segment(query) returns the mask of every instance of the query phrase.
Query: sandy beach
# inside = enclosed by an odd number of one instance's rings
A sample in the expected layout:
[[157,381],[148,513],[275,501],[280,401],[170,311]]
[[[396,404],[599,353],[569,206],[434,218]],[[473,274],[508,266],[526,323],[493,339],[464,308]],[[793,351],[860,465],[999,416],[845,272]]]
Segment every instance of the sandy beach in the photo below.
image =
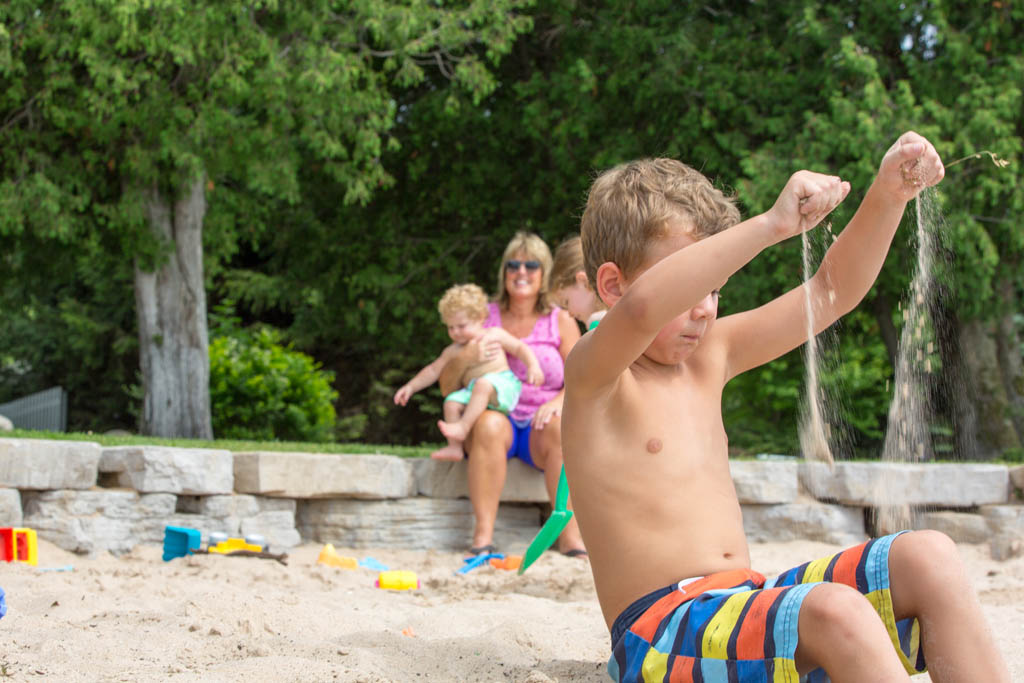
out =
[[[8,615],[0,620],[0,675],[15,680],[96,681],[421,681],[605,681],[609,638],[598,608],[588,564],[549,551],[524,574],[484,567],[456,576],[464,556],[450,552],[338,549],[339,554],[377,560],[390,568],[416,571],[422,588],[399,592],[375,588],[376,572],[366,568],[347,570],[315,564],[322,545],[305,545],[290,551],[287,567],[273,560],[202,555],[162,562],[159,546],[141,546],[124,556],[79,557],[40,540],[38,568],[18,563],[0,564],[0,586],[7,594]],[[1000,647],[1009,662],[1013,680],[1024,680],[1024,557],[998,563],[989,558],[987,547],[964,545],[960,549]],[[793,542],[752,545],[754,566],[768,575],[838,549],[823,543]]]

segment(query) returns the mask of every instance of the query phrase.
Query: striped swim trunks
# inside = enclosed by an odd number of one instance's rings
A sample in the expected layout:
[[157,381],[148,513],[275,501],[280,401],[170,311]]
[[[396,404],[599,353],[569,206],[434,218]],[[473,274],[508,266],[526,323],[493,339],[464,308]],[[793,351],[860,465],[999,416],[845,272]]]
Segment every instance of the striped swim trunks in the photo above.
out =
[[823,670],[818,669],[801,679],[793,662],[798,639],[798,618],[802,600],[815,585],[822,582],[842,583],[855,588],[867,597],[883,621],[908,674],[925,672],[917,619],[895,621],[889,588],[888,554],[896,534],[872,540],[839,553],[798,566],[770,580],[749,569],[732,570],[674,584],[654,592],[627,608],[614,624],[612,653],[607,670],[613,680],[627,682],[784,682],[788,683],[829,681]]

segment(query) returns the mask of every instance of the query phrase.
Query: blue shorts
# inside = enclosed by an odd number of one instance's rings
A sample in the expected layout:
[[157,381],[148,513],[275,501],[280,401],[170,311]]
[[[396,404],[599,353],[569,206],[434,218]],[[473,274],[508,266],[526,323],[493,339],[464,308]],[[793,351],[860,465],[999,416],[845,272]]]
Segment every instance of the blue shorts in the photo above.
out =
[[511,446],[506,455],[507,459],[517,458],[532,467],[537,468],[531,457],[529,443],[532,430],[532,424],[528,420],[523,426],[519,426],[509,415],[509,421],[513,431],[513,438]]

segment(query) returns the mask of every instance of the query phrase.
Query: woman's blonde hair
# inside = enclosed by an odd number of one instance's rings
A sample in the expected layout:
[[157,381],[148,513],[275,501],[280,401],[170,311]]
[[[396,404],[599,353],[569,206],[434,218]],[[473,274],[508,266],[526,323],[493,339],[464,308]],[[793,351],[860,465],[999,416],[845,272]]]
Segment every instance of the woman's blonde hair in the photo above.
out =
[[549,297],[550,290],[549,281],[552,264],[552,256],[550,250],[544,241],[537,234],[520,231],[515,234],[506,247],[502,257],[497,276],[497,287],[496,300],[501,310],[508,310],[510,300],[505,284],[506,262],[517,254],[525,254],[529,260],[540,261],[542,278],[540,292],[534,309],[542,315],[548,313],[551,309]]
[[447,290],[438,302],[438,310],[445,323],[451,315],[460,312],[466,313],[468,318],[473,321],[484,320],[488,314],[488,297],[482,288],[474,284],[459,284],[451,287]]

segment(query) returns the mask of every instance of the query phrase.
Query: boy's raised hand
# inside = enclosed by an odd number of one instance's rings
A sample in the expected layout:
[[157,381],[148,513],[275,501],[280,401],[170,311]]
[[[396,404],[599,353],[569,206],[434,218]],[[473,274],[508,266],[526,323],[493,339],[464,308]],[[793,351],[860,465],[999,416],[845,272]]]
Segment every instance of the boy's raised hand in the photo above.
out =
[[850,190],[850,184],[836,176],[827,175],[804,170],[791,176],[772,208],[766,214],[771,219],[777,242],[813,228],[839,204],[844,200]]
[[935,185],[944,177],[944,166],[934,146],[926,139],[917,133],[911,131],[903,134],[889,149],[884,156],[879,168],[876,184],[895,201],[908,202],[917,196],[922,189]]

